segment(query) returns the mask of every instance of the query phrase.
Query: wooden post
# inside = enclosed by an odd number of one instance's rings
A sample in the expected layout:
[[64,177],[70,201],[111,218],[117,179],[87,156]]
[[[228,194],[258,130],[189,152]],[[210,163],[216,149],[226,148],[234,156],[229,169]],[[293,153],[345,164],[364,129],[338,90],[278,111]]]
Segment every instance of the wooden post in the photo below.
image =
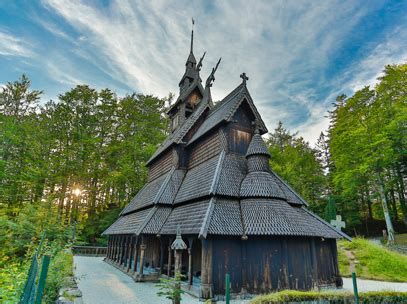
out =
[[241,292],[242,294],[246,294],[247,292],[247,241],[246,237],[244,240],[243,237],[241,243],[242,253],[242,285]]
[[159,273],[161,276],[163,269],[164,253],[164,242],[162,238],[159,239],[160,243],[160,256],[159,269]]
[[143,275],[144,261],[144,257],[146,246],[145,244],[141,244],[140,247],[140,270],[139,272],[141,276]]
[[317,289],[319,285],[318,282],[318,266],[316,249],[315,238],[311,238],[311,247],[312,265],[313,266],[312,273],[312,284],[314,289]]
[[137,272],[137,268],[138,256],[138,243],[139,239],[137,236],[136,239],[134,246],[134,264],[133,268],[134,272]]
[[127,267],[127,271],[128,273],[131,269],[132,257],[133,257],[134,237],[131,236],[130,239],[129,246],[128,263]]
[[119,247],[119,236],[116,235],[115,238],[115,253],[114,260],[117,264],[118,261]]
[[191,236],[189,239],[188,237],[188,242],[189,246],[188,251],[188,283],[189,287],[191,287],[193,282],[192,263],[192,251],[193,239]]
[[121,246],[121,236],[117,236],[117,249],[116,258],[116,262],[118,265],[120,260]]
[[191,286],[192,286],[193,281],[192,270],[192,252],[191,248],[188,248],[188,285]]
[[168,248],[168,263],[167,276],[169,277],[171,276],[172,260],[172,250],[170,246],[171,246],[171,240],[170,240]]
[[213,296],[212,272],[212,248],[213,250],[212,240],[208,239],[202,239],[202,252],[201,275],[201,293],[200,297],[204,299],[211,299]]
[[181,273],[182,265],[182,251],[180,250],[175,250],[175,257],[174,270],[176,274],[178,272]]

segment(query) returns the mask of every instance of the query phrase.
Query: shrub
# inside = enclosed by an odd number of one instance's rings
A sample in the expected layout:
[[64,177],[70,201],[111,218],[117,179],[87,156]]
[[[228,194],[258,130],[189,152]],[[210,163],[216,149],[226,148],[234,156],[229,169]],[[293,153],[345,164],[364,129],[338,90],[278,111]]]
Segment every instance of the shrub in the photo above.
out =
[[[339,292],[335,291],[327,292],[308,292],[289,290],[279,292],[255,297],[251,302],[251,304],[287,303],[285,302],[298,303],[303,303],[307,301],[320,301],[324,303],[347,304],[354,303],[354,295],[349,292]],[[359,293],[359,298],[361,303],[366,304],[375,303],[379,304],[390,303],[407,303],[407,292],[379,291],[381,292],[373,292]]]

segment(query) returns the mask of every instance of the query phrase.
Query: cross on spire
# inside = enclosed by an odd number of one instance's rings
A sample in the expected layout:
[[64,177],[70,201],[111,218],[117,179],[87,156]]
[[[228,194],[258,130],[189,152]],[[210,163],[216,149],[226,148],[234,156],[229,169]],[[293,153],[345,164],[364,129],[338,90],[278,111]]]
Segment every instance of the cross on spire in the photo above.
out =
[[240,75],[240,79],[241,77],[243,81],[242,82],[245,86],[248,79],[249,81],[249,77],[247,77],[245,72],[244,72]]

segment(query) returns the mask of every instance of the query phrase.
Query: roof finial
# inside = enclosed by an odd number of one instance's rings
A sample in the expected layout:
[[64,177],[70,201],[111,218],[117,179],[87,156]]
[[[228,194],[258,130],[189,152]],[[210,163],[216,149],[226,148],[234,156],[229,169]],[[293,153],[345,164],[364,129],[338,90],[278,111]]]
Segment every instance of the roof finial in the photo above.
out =
[[211,73],[207,79],[206,82],[206,87],[211,87],[213,82],[215,79],[214,75],[220,63],[221,59],[222,58],[220,58],[217,63],[215,67],[216,68],[213,68]]
[[249,80],[249,77],[247,77],[245,72],[244,72],[240,75],[240,79],[241,77],[243,81],[242,80],[243,85],[246,85],[247,80]]
[[198,63],[196,68],[198,72],[199,71],[200,71],[202,66],[202,62],[206,54],[206,50],[203,55],[200,59]]
[[192,25],[191,38],[190,53],[193,53],[193,42],[194,26],[195,22],[193,18],[192,19]]

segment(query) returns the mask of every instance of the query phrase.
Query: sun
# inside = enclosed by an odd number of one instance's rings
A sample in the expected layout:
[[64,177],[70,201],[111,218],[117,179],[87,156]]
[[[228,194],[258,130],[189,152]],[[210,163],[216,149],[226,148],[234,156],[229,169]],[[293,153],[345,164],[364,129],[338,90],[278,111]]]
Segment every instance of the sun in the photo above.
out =
[[76,188],[73,190],[73,194],[76,196],[80,196],[82,192],[82,190],[78,188]]

